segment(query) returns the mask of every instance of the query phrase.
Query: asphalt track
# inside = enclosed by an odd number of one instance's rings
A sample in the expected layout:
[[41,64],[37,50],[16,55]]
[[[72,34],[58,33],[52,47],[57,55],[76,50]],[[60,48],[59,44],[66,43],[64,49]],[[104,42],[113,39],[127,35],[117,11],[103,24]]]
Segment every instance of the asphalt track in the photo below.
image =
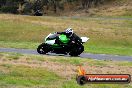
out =
[[[132,56],[124,56],[114,55],[100,54],[85,53],[83,53],[78,57],[85,58],[89,58],[99,60],[105,60],[120,61],[128,61],[132,62]],[[0,48],[0,52],[11,52],[15,53],[28,54],[41,55],[39,54],[38,54],[36,50],[30,49],[22,49],[8,48]],[[47,55],[52,56],[60,56],[71,57],[69,55],[55,54],[48,53]]]

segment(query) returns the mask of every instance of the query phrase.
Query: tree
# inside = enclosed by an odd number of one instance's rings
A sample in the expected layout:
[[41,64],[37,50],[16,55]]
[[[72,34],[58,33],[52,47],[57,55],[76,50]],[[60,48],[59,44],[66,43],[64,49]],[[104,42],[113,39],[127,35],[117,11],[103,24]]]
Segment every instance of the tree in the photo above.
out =
[[90,8],[90,7],[92,4],[93,0],[82,0],[82,5],[84,9],[86,9]]
[[0,0],[0,8],[6,4],[6,0]]
[[22,6],[27,2],[24,0],[16,0],[16,1],[18,4],[18,10],[19,14],[22,14],[23,10],[23,7]]

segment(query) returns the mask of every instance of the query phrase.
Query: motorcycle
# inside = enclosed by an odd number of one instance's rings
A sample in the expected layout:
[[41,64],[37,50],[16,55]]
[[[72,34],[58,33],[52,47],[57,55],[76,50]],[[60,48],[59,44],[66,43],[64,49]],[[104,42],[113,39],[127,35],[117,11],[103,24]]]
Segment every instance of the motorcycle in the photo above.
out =
[[[59,34],[59,35],[56,33],[50,33],[45,39],[43,43],[38,46],[37,51],[39,54],[46,54],[50,52],[50,53],[63,54],[67,55],[69,54],[71,56],[77,56],[81,54],[84,50],[83,42],[84,43],[86,42],[90,39],[89,38],[85,37],[80,37],[81,41],[82,42],[76,41],[70,41],[70,37],[69,39],[66,35],[62,34]],[[59,40],[59,42],[56,41]]]

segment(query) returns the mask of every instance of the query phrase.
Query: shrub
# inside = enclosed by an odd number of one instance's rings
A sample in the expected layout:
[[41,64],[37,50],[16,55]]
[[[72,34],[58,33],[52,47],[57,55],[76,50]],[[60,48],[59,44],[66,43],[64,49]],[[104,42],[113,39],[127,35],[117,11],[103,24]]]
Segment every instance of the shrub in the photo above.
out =
[[18,13],[17,9],[19,8],[16,6],[3,6],[2,8],[1,6],[1,11],[7,13],[14,13],[14,14]]

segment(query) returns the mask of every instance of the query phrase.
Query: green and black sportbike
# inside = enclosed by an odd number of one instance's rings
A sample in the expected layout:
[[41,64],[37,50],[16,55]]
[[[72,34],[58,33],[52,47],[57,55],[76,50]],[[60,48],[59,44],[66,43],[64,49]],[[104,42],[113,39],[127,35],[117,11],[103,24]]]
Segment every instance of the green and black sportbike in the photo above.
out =
[[[72,56],[77,56],[81,54],[84,50],[84,48],[83,43],[87,42],[89,38],[85,37],[81,37],[80,40],[81,38],[81,42],[77,41],[71,41],[70,38],[69,38],[64,34],[59,34],[59,35],[56,33],[51,33],[46,37],[44,42],[38,46],[37,51],[39,54],[54,53],[59,54],[63,54],[68,55],[68,54]],[[59,40],[59,42],[55,42],[57,41]]]

